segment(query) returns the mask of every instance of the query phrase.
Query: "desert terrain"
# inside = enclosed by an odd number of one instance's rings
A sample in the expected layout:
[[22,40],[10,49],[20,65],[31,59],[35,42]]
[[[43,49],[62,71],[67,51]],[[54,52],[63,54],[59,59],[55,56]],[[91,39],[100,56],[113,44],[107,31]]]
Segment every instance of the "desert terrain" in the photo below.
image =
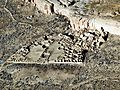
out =
[[[120,35],[113,34],[108,31],[110,30],[104,30],[104,26],[101,30],[85,28],[79,31],[73,30],[69,20],[66,16],[58,14],[53,13],[52,15],[48,15],[40,11],[36,6],[31,3],[32,0],[0,0],[0,90],[120,90]],[[66,7],[71,6],[75,7],[72,9],[76,9],[76,5],[81,6],[79,14],[83,13],[82,14],[82,18],[85,15],[92,17],[98,16],[101,18],[107,19],[114,20],[120,23],[120,0],[98,0],[102,2],[95,2],[96,0],[91,0],[92,3],[88,3],[89,0],[64,0],[69,2],[69,4],[63,0],[58,0]],[[50,1],[56,1],[52,0]]]

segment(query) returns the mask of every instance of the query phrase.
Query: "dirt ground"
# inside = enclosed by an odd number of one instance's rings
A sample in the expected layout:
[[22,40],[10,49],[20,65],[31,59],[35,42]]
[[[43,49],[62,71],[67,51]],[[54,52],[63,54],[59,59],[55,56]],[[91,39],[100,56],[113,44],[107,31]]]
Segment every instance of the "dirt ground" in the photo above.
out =
[[[43,64],[5,64],[3,65],[8,59],[10,57],[18,51],[21,47],[25,46],[29,46],[36,42],[41,42],[45,36],[51,36],[53,37],[55,42],[59,42],[59,40],[58,35],[66,33],[66,31],[71,31],[71,27],[66,17],[58,15],[50,15],[52,16],[45,15],[39,11],[36,7],[32,6],[29,2],[25,3],[24,4],[24,0],[0,0],[0,65],[2,68],[0,71],[0,90],[120,90],[120,36],[109,34],[107,39],[100,47],[95,49],[96,50],[87,50],[87,52],[80,58],[82,62],[85,65],[73,64],[48,64],[41,65]],[[37,57],[32,57],[38,54],[32,55],[35,53],[26,54],[34,59],[32,60],[35,60],[39,58]],[[57,54],[53,53],[49,57],[53,59],[56,58]],[[53,48],[58,46],[59,45],[53,46],[51,46],[55,44],[53,44],[51,44],[50,48]],[[56,53],[62,53],[55,50],[53,49]],[[47,49],[48,51],[49,53],[49,49]]]

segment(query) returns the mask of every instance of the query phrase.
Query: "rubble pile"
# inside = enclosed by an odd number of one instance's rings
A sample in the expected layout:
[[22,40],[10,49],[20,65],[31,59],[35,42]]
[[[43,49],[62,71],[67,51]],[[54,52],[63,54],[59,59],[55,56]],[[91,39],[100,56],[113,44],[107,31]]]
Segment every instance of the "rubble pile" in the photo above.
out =
[[[79,32],[66,32],[63,34],[58,35],[63,38],[59,41],[59,45],[60,43],[62,47],[58,48],[60,49],[63,48],[65,55],[63,58],[65,61],[72,61],[72,59],[74,63],[74,61],[77,62],[84,62],[85,56],[85,54],[89,51],[87,50],[94,51],[97,49],[99,49],[100,46],[106,41],[108,36],[108,32],[106,32],[102,30],[101,31],[100,33],[98,30],[91,30],[87,31],[82,33],[82,34]],[[59,59],[58,60],[59,62]]]

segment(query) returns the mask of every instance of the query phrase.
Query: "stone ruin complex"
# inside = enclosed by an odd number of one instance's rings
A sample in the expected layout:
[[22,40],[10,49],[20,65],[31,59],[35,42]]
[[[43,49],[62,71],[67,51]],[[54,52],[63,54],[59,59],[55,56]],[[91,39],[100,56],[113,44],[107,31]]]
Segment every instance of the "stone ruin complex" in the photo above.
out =
[[[19,50],[12,56],[7,60],[7,63],[16,63],[35,64],[46,64],[53,63],[51,64],[58,63],[72,63],[72,65],[74,61],[74,64],[84,64],[81,62],[84,62],[84,57],[85,53],[89,50],[94,51],[94,50],[99,48],[101,44],[105,42],[106,41],[108,36],[108,32],[112,34],[120,35],[120,23],[117,21],[106,19],[99,17],[91,17],[84,13],[81,13],[80,10],[81,8],[80,3],[89,3],[89,0],[87,0],[79,2],[79,0],[26,0],[28,3],[28,1],[32,4],[34,5],[42,12],[46,15],[49,15],[56,14],[65,16],[70,22],[71,27],[73,32],[68,32],[64,35],[59,35],[56,37],[53,38],[59,38],[59,40],[55,40],[50,37],[52,36],[45,36],[49,39],[47,40],[41,40],[41,42],[34,42],[32,45],[24,47]],[[78,9],[74,9],[74,7],[80,8]],[[72,59],[72,57],[74,57],[77,59]],[[84,33],[84,30],[88,30],[86,31]],[[54,55],[53,57],[51,54],[51,53]],[[53,41],[57,41],[58,42],[53,42]],[[70,46],[71,46],[71,48],[67,47]],[[77,30],[77,34],[75,33]],[[72,39],[73,37],[74,39],[74,40]],[[78,53],[80,54],[75,54]],[[82,31],[82,35],[81,33]],[[69,51],[69,55],[68,53]]]

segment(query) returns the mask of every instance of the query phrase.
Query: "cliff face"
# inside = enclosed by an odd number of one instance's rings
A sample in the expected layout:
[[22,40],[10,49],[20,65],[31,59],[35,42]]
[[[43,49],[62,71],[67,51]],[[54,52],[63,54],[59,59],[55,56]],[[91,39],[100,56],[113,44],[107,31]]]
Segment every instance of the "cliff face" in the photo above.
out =
[[[37,8],[44,13],[50,15],[54,13],[55,14],[57,14],[65,16],[70,20],[70,24],[71,24],[73,30],[79,31],[85,28],[94,29],[92,28],[100,30],[101,27],[105,29],[105,31],[107,31],[111,33],[112,34],[120,35],[120,26],[119,28],[120,23],[119,22],[112,19],[103,19],[102,17],[108,16],[113,17],[119,16],[120,14],[119,8],[120,8],[119,2],[116,1],[115,0],[113,5],[112,3],[113,1],[109,0],[82,0],[78,1],[70,0],[61,0],[57,1],[53,0],[34,0],[34,4],[35,3]],[[110,28],[108,30],[108,27],[112,27]],[[110,23],[110,24],[108,23],[109,21]],[[116,3],[117,2],[117,4],[115,4]]]

